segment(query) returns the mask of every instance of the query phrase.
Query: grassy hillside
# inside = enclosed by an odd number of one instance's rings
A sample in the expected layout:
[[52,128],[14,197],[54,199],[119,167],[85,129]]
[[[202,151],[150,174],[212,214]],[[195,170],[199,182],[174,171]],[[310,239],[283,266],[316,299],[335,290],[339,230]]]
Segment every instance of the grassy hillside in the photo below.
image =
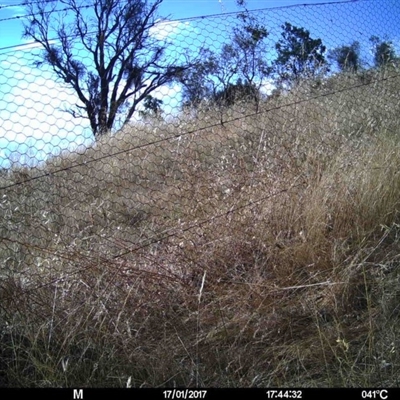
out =
[[400,362],[399,357],[400,241],[400,80],[396,69],[365,74],[361,77],[340,75],[321,83],[304,82],[290,92],[261,103],[258,114],[252,104],[241,103],[224,110],[204,110],[183,114],[168,122],[150,121],[144,126],[132,126],[78,154],[68,154],[52,159],[42,168],[13,170],[0,176],[0,259],[0,386],[73,387],[125,387],[129,379],[132,387],[184,386],[223,387],[305,387],[400,386]]

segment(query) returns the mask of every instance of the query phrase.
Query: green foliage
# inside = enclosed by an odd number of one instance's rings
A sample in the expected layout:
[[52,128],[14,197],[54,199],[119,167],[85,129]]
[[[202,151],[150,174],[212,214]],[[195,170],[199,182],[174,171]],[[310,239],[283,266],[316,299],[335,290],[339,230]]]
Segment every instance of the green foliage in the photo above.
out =
[[374,62],[376,67],[380,67],[385,65],[392,61],[396,60],[396,54],[393,45],[392,41],[382,41],[378,36],[372,36],[370,39],[373,47],[374,57]]
[[158,117],[160,116],[162,111],[161,106],[163,103],[163,101],[159,99],[155,98],[150,95],[148,95],[145,99],[143,104],[144,106],[144,110],[139,111],[140,115],[143,117]]
[[222,54],[226,51],[232,57],[225,57],[234,71],[238,74],[239,78],[254,84],[256,80],[261,80],[270,74],[272,70],[265,58],[268,50],[264,41],[268,38],[269,33],[266,28],[251,15],[242,13],[237,16],[241,20],[241,24],[233,30],[233,40],[231,46],[223,50]]
[[282,38],[277,42],[275,46],[278,56],[275,62],[275,70],[279,77],[279,81],[288,83],[299,80],[302,76],[315,76],[322,71],[326,63],[325,56],[326,47],[322,43],[321,39],[312,39],[308,30],[294,26],[287,22],[282,27]]
[[248,13],[242,13],[238,15],[239,23],[232,31],[232,39],[230,43],[224,44],[218,55],[208,50],[202,50],[201,61],[195,64],[184,73],[181,79],[183,86],[183,106],[198,106],[204,101],[213,101],[219,104],[232,104],[240,94],[251,94],[251,98],[258,99],[259,89],[263,81],[273,71],[265,57],[267,50],[265,40],[269,34],[266,28]]
[[255,101],[255,102],[259,101],[260,94],[259,91],[255,85],[247,81],[244,82],[239,78],[237,82],[234,84],[229,83],[227,87],[219,91],[213,96],[213,100],[216,104],[224,106],[232,106],[239,100]]
[[338,47],[334,49],[329,52],[328,58],[335,62],[340,70],[341,71],[345,71],[356,72],[360,69],[362,65],[360,55],[360,46],[359,42],[355,41],[350,45],[345,45]]

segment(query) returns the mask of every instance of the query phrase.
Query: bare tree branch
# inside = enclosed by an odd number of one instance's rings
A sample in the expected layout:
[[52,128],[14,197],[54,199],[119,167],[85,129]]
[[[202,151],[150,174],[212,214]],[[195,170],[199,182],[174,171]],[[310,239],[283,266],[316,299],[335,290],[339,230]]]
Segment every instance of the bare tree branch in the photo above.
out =
[[[85,111],[90,123],[93,134],[96,138],[112,130],[119,115],[123,115],[124,124],[128,123],[133,116],[139,104],[158,88],[171,83],[176,80],[187,66],[179,64],[177,60],[167,60],[166,44],[159,41],[151,31],[157,24],[157,9],[163,0],[157,0],[149,5],[147,0],[94,0],[94,4],[88,7],[84,1],[70,0],[61,0],[57,2],[67,6],[63,11],[57,11],[55,5],[45,0],[28,3],[29,14],[28,23],[24,25],[24,36],[32,39],[43,47],[42,59],[35,66],[49,65],[60,79],[74,90],[83,106],[76,103],[77,108]],[[82,112],[71,112],[72,115],[80,115]],[[57,41],[50,39],[53,34]]]

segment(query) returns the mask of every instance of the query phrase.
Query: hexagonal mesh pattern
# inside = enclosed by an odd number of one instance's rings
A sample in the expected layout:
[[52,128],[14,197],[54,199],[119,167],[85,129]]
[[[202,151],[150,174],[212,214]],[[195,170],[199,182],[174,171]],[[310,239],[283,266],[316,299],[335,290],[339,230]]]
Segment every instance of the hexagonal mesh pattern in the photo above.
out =
[[[237,293],[254,293],[246,301],[246,308],[263,309],[259,283],[269,281],[273,287],[320,284],[334,278],[325,270],[318,270],[319,263],[328,258],[329,246],[356,223],[368,232],[367,218],[339,219],[339,198],[346,198],[349,205],[362,200],[357,189],[362,179],[356,173],[362,162],[367,169],[380,168],[373,146],[399,132],[400,82],[397,56],[383,65],[374,65],[369,38],[383,33],[383,27],[399,27],[399,16],[388,11],[396,0],[373,2],[364,1],[280,8],[159,23],[153,27],[152,38],[167,45],[166,58],[188,67],[184,80],[181,75],[152,91],[147,108],[143,97],[127,121],[128,106],[119,112],[111,129],[105,134],[95,134],[73,87],[47,64],[37,65],[43,53],[40,45],[3,50],[0,55],[1,74],[0,201],[0,277],[1,319],[14,328],[29,320],[33,330],[48,332],[38,339],[56,343],[66,355],[65,339],[56,339],[65,324],[71,332],[79,328],[68,315],[74,315],[89,331],[91,324],[101,331],[133,338],[129,318],[147,321],[146,300],[155,301],[149,308],[164,307],[173,314],[172,301],[186,305],[180,312],[191,318],[190,309],[198,307],[204,284],[208,291],[207,304],[223,313],[227,305],[216,305],[213,290],[226,302],[227,285],[238,284]],[[285,21],[293,27],[310,29],[310,37],[323,40],[326,64],[315,64],[315,58],[300,59],[314,50],[302,50],[279,65],[277,42],[284,40]],[[240,327],[236,330],[210,311],[204,319],[203,334],[197,328],[197,344],[230,334],[259,337],[253,322],[236,320]],[[359,42],[361,67],[340,70],[340,65],[327,57],[329,50]],[[232,96],[227,88],[237,87],[250,77],[257,90],[256,97],[237,91]],[[313,267],[300,276],[293,265],[281,273],[275,268],[280,262],[291,266],[291,260]],[[206,59],[215,61],[216,67],[203,74],[193,68]],[[87,51],[78,45],[76,52],[84,66],[94,65]],[[269,291],[268,306],[286,301]],[[150,74],[139,88],[132,98],[139,98],[149,83]],[[358,27],[350,30],[352,20],[356,14]],[[327,309],[332,294],[324,291]],[[184,377],[180,384],[195,384]],[[273,320],[265,323],[275,330]],[[256,285],[247,291],[243,285]],[[370,153],[371,165],[364,157]]]

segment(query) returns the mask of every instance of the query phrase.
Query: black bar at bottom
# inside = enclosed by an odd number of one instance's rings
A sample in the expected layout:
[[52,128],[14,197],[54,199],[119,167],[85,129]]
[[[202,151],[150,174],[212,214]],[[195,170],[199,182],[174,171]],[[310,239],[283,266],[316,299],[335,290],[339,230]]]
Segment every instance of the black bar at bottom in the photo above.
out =
[[108,398],[114,400],[117,396],[119,400],[130,399],[147,399],[151,398],[160,399],[180,400],[203,399],[219,399],[234,395],[245,396],[252,400],[261,399],[275,399],[280,400],[301,399],[308,400],[314,399],[319,400],[325,396],[345,396],[353,400],[360,399],[375,399],[379,400],[396,399],[400,399],[400,388],[369,388],[365,389],[359,388],[354,389],[340,388],[301,389],[239,388],[201,388],[197,389],[181,388],[136,389],[86,388],[53,389],[51,388],[35,389],[23,388],[0,388],[0,399],[14,399],[23,396],[23,398],[29,398],[28,396],[38,396],[42,400],[51,399],[64,400],[97,400],[100,398]]

